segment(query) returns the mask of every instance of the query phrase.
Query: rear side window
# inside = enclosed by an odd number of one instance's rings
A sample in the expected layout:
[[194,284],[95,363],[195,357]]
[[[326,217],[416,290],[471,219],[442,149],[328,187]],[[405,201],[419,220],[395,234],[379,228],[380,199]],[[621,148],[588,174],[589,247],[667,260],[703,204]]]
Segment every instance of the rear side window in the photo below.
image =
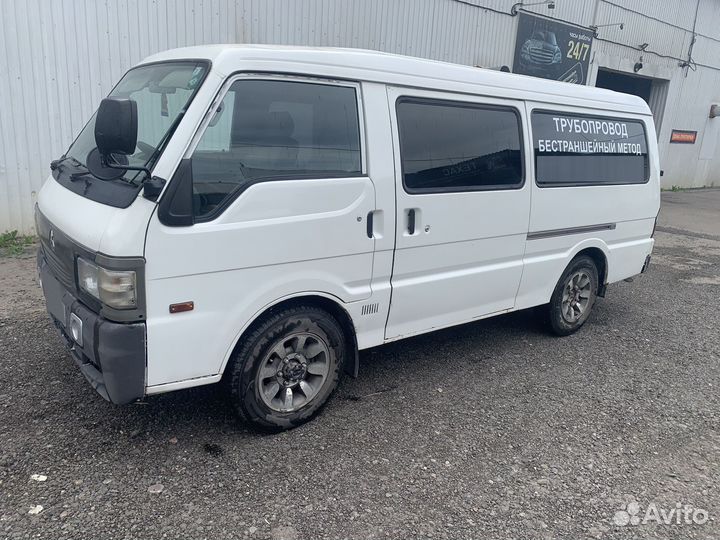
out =
[[644,125],[641,121],[584,115],[570,115],[558,112],[534,111],[532,115],[532,127],[534,144],[536,179],[538,185],[547,187],[628,184],[638,184],[647,182],[649,178],[649,167],[647,141]]
[[404,187],[408,193],[468,191],[491,189],[504,189],[520,187],[523,182],[523,171],[521,149],[520,120],[518,113],[513,108],[478,105],[470,103],[410,98],[401,98],[396,104]]
[[361,175],[360,137],[356,91],[354,87],[278,80],[239,80],[231,85],[215,115],[198,143],[192,157],[194,200],[194,214],[199,220],[210,219],[247,186],[258,181],[307,178],[329,178]]

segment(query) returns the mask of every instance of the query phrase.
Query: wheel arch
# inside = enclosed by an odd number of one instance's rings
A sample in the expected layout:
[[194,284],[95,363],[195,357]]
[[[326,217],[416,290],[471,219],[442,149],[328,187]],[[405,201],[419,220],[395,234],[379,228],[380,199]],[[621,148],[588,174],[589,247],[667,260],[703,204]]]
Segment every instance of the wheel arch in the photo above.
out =
[[586,255],[590,257],[594,262],[598,270],[598,296],[604,297],[607,289],[608,263],[608,258],[606,253],[600,247],[594,246],[582,248],[572,256],[571,261],[580,256]]
[[322,292],[314,291],[286,297],[280,298],[264,307],[253,315],[246,323],[235,340],[220,369],[220,374],[224,375],[230,362],[240,346],[244,337],[263,319],[283,309],[299,306],[315,307],[326,311],[334,317],[340,325],[344,334],[346,346],[343,371],[351,376],[356,377],[359,371],[359,354],[355,326],[350,315],[339,298]]

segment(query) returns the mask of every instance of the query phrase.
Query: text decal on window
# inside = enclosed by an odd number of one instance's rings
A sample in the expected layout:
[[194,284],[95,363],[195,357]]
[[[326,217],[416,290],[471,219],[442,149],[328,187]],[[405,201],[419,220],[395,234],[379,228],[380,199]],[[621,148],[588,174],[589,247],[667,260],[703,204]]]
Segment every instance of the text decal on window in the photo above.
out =
[[555,112],[533,112],[532,121],[537,183],[541,185],[586,185],[644,183],[648,178],[647,141],[643,122],[633,120],[563,114]]

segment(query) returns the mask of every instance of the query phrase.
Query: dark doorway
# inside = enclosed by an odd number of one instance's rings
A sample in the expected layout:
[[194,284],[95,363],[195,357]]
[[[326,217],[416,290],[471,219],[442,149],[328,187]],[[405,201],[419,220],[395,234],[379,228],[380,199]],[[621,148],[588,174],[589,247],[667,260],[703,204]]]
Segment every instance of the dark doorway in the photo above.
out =
[[596,86],[641,97],[649,106],[654,115],[656,132],[659,135],[661,127],[669,85],[669,80],[644,77],[607,70],[602,68],[598,70]]
[[649,104],[652,87],[652,79],[648,78],[633,76],[615,72],[599,69],[597,77],[596,86],[600,88],[604,88],[616,91],[635,95],[642,98]]

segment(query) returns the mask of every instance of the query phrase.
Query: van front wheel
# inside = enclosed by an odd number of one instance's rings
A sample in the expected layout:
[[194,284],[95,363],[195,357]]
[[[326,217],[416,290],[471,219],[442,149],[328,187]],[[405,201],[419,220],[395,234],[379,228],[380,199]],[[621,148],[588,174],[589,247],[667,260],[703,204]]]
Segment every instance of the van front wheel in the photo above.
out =
[[587,320],[597,297],[598,285],[598,272],[595,262],[589,256],[581,256],[574,259],[568,266],[558,282],[548,305],[546,314],[548,325],[554,334],[565,336],[576,332]]
[[232,363],[230,377],[232,401],[241,418],[261,428],[268,429],[289,429],[310,420],[328,399],[336,387],[341,369],[345,347],[343,331],[335,319],[325,311],[312,307],[292,307],[270,316],[257,325],[244,340]]

